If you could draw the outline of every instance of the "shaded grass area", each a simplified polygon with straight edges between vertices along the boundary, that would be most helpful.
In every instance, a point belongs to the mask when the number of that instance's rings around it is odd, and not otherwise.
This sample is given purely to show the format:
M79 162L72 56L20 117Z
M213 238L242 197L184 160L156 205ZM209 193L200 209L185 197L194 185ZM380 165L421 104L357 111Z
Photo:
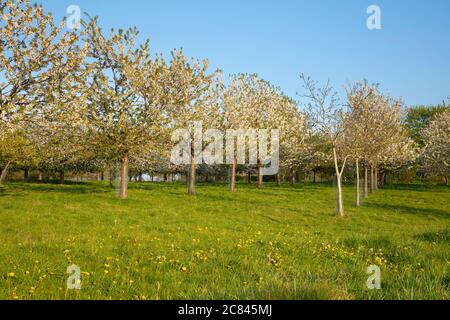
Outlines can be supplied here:
M0 189L0 299L448 299L450 286L449 274L450 260L450 191L449 187L407 186L388 187L371 196L360 209L352 207L354 197L352 188L345 188L347 218L339 218L334 215L334 189L326 185L302 185L295 188L288 186L278 188L269 184L262 190L242 183L236 193L229 193L225 185L199 185L197 197L187 197L185 186L176 184L130 184L130 200L121 203L116 197L117 191L101 183L63 185L43 184L10 184ZM77 291L66 290L67 267L74 263L82 269L82 289ZM373 264L380 265L382 272L382 291L367 290L367 267Z

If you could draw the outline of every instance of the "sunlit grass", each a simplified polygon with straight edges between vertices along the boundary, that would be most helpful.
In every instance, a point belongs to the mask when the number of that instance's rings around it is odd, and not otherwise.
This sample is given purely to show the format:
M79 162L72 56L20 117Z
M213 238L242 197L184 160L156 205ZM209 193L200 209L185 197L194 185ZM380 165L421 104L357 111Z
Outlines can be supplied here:
M450 189L445 187L405 186L386 188L375 194L358 209L353 207L353 189L346 189L346 219L334 216L334 189L325 185L302 185L296 188L268 185L263 191L242 183L237 193L228 193L226 185L199 185L197 197L186 196L185 186L174 184L131 184L130 200L121 203L115 196L117 191L101 183L65 185L33 184L10 184L0 190L0 299L449 299L450 275ZM81 291L66 290L67 267L72 264L79 265L83 273ZM378 264L382 270L382 291L367 290L367 266Z

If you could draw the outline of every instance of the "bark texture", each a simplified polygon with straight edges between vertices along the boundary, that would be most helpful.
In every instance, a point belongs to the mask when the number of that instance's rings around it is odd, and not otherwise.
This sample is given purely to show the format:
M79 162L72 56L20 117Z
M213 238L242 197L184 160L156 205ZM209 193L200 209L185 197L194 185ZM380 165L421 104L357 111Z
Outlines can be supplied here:
M337 214L342 217L346 216L345 215L344 206L343 194L342 177L345 167L347 159L345 159L341 169L339 166L338 162L337 151L334 147L333 152L334 159L336 174L336 179L338 195L337 198Z
M364 197L365 199L369 198L369 180L368 182L369 176L369 170L367 164L365 166L365 170L364 187Z
M196 169L195 156L193 155L191 155L191 161L189 169L189 174L188 191L188 195L195 195L196 193Z
M232 164L230 168L230 190L231 192L235 192L236 190L236 167L237 167L236 163L236 159L234 159Z
M263 188L263 168L260 164L258 167L258 183L257 185L259 189Z
M120 177L121 178L120 182L119 199L122 200L126 200L128 197L128 191L129 171L129 156L127 153L122 156L121 162Z
M359 163L359 159L357 159L356 162L356 206L359 207L360 207L361 203L360 202L360 180Z

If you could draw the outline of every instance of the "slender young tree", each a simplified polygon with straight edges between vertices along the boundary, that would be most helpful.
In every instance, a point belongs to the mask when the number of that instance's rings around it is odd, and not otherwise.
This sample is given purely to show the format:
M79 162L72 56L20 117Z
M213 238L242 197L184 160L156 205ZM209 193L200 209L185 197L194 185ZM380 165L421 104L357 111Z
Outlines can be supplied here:
M342 217L345 216L343 192L343 184L342 179L347 162L350 156L350 153L347 144L348 139L345 139L346 130L344 113L337 98L337 95L329 81L322 87L318 87L318 83L303 74L300 77L303 83L303 87L306 93L302 96L308 100L306 105L313 132L321 138L317 140L325 142L332 155L336 179L338 195L337 214Z

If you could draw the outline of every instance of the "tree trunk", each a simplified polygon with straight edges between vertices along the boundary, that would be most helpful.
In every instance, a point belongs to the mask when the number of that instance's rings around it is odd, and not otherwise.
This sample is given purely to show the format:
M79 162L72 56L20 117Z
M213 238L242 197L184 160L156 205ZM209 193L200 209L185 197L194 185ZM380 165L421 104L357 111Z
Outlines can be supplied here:
M258 182L257 187L261 189L263 188L263 167L260 165L258 165Z
M64 171L60 171L59 179L59 183L62 184L66 183L65 182L65 173Z
M291 168L290 173L291 182L291 186L295 186L296 184L296 180L295 169L293 168Z
M129 162L129 157L128 153L127 153L122 156L121 163L120 175L121 179L120 184L119 199L122 200L126 200L128 197L128 192Z
M449 181L448 176L445 176L444 179L445 185L448 186L449 185Z
M378 166L375 166L374 173L375 191L378 191L379 189L379 170Z
M388 173L384 172L381 174L380 183L381 187L384 187L386 184L386 178L387 174Z
M365 168L364 189L364 197L365 199L369 198L369 184L368 177L368 168L367 164L365 164Z
M192 151L191 158L191 162L189 170L189 178L188 191L188 195L195 195L196 193L196 171L195 154L194 156Z
M0 185L2 185L5 179L11 162L9 162L11 161L7 162L0 175Z
M42 170L39 170L38 175L38 181L42 182L43 180L43 174Z
M277 187L281 187L282 183L281 180L281 176L280 172L278 172L276 178L276 183Z
M337 181L338 195L338 201L337 214L342 217L344 217L345 216L343 199L342 180L342 176L339 174L337 174L336 177ZM336 170L339 171L339 170L340 169Z
M251 175L251 171L249 168L247 175L247 183L250 184L251 183L251 179L252 173Z
M359 207L360 207L360 180L359 163L359 159L356 159L356 206Z
M24 182L28 182L29 180L29 169L27 168L25 169L24 170Z
M314 169L313 174L313 182L315 185L316 181L316 172Z
M372 193L375 192L375 180L374 182L375 174L373 165L371 165L371 191Z
M231 192L235 192L236 190L236 171L237 163L236 158L235 158L230 168L230 190Z
M336 148L333 148L333 153L335 166L337 185L338 193L338 197L337 214L342 217L346 216L345 215L344 208L343 194L342 181L342 175L345 168L345 166L346 160L345 160L341 170L340 170L338 162L337 153Z
M111 188L113 187L113 183L115 178L114 175L114 171L112 167L110 167L109 172L109 184Z

